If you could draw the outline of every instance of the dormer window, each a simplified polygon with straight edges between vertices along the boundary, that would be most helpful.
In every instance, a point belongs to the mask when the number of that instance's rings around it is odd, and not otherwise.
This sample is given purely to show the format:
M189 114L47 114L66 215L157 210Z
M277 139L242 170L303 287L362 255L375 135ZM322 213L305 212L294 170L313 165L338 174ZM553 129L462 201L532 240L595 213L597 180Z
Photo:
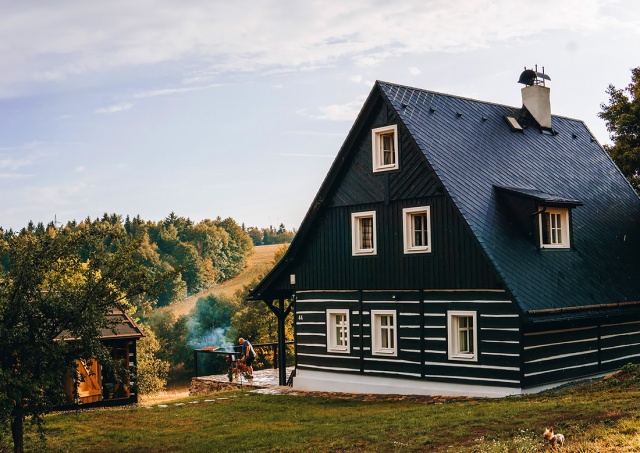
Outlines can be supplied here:
M569 210L566 208L540 208L541 212L539 216L540 248L570 248L569 222Z
M372 129L372 150L373 172L378 172L398 169L398 146L397 125L391 125L378 128Z

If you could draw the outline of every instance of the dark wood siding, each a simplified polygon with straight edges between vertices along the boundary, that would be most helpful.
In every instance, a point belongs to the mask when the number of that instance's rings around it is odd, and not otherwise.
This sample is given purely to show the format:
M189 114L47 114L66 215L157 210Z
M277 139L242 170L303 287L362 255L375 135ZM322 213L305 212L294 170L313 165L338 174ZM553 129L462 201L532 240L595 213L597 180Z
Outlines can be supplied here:
M454 383L462 385L492 385L504 387L520 387L520 322L513 303L501 292L427 292L421 297L422 291L393 291L360 291L346 292L324 291L304 291L297 294L296 323L299 367L329 372L348 372L376 376ZM477 316L477 360L472 362L456 360L449 357L447 347L450 336L447 324L447 311L474 311ZM397 336L396 354L392 356L375 354L372 339L373 313L374 309L395 312ZM349 309L350 321L350 350L347 354L327 352L327 337L326 310L336 308Z
M534 387L612 371L631 361L637 362L640 355L640 321L612 324L595 325L563 330L557 330L526 333L523 338L524 387Z
M520 387L520 319L514 304L502 292L484 293L456 293L427 292L424 299L425 379L430 380L471 385L492 385L506 387ZM449 311L467 311L476 313L478 354L477 361L461 361L448 358L448 346L449 338L447 315Z

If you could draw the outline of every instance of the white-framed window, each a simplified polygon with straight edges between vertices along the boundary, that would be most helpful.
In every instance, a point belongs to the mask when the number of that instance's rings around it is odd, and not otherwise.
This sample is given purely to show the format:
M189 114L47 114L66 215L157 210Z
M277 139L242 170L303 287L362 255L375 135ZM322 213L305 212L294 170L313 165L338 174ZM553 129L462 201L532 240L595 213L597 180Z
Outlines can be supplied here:
M427 253L431 252L431 247L430 206L421 207L407 208L403 209L404 254L423 253Z
M478 356L477 347L477 315L475 311L447 311L448 338L448 356L450 360L454 360L477 361Z
M359 255L376 255L377 251L376 246L376 215L375 211L352 213L352 253L354 256Z
M397 356L397 333L396 310L371 310L371 327L372 355Z
M569 222L569 212L567 208L540 208L542 212L539 214L540 248L570 248Z
M372 148L373 172L385 171L398 169L398 142L397 125L391 125L372 129Z
M329 309L326 311L327 321L327 352L350 353L350 330L349 309Z

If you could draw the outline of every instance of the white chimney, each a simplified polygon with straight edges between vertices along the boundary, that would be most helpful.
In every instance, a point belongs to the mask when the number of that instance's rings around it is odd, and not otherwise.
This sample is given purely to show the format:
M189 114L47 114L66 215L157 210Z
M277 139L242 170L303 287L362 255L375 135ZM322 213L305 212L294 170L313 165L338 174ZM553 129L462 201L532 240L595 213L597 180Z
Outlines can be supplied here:
M539 125L542 129L551 129L550 89L545 86L545 80L551 80L549 76L544 73L544 67L542 73L538 72L536 65L536 70L526 69L520 76L519 82L528 85L521 89L522 95L522 99L523 105Z
M533 85L522 88L522 99L523 105L541 127L542 128L551 129L550 88L539 85Z

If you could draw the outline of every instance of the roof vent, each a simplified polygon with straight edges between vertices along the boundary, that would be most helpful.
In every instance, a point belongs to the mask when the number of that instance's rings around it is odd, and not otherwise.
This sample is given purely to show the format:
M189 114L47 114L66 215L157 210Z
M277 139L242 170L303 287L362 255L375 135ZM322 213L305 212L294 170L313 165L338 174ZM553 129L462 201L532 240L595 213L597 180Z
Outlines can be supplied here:
M545 86L545 80L551 80L549 76L544 73L544 67L542 68L542 72L538 72L537 64L535 70L531 69L524 69L519 78L518 83L520 83L529 86L538 85Z
M551 80L549 76L544 73L544 67L542 72L538 72L536 64L535 70L531 69L525 69L521 74L518 82L528 86L521 89L522 94L523 106L531 115L542 129L551 129L550 89L545 86L545 80Z

